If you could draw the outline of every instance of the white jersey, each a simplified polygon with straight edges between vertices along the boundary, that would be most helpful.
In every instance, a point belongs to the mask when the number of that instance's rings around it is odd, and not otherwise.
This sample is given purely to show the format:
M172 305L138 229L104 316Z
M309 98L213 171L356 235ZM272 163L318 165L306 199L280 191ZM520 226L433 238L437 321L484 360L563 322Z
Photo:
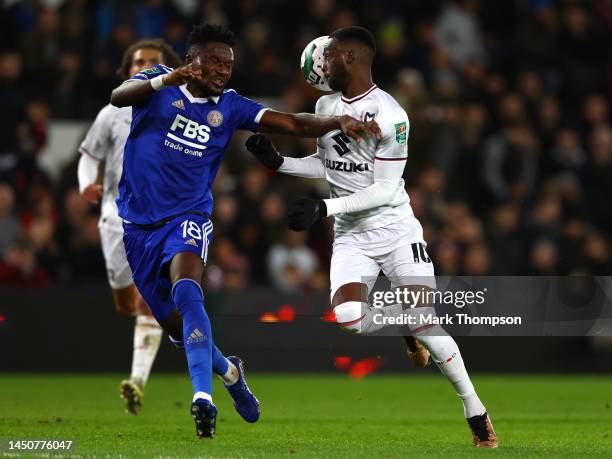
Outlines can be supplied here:
M129 134L132 116L132 111L131 107L118 108L109 104L100 111L79 148L80 154L86 154L100 161L105 161L104 172L104 189L101 208L101 221L121 227L121 220L118 215L116 200L118 196L118 185L122 174L124 147Z
M317 154L324 163L325 169L325 176L330 186L331 198L347 196L366 188L374 183L374 160L397 161L406 160L409 125L407 114L392 96L375 85L363 94L351 99L345 98L340 92L321 97L316 104L316 114L333 116L348 115L366 122L376 120L382 132L382 140L378 140L371 136L364 138L359 144L338 130L332 131L317 139ZM360 232L370 229L384 227L412 217L413 213L409 203L409 198L404 188L404 181L400 179L394 196L388 204L358 212L335 215L335 233Z

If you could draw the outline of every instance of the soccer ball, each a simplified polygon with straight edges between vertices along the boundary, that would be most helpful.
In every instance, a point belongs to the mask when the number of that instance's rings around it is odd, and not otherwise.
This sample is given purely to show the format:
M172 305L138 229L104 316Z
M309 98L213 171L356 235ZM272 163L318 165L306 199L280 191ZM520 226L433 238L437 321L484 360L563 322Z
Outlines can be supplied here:
M310 85L321 91L332 91L322 71L324 60L323 52L330 40L329 36L321 36L311 41L302 52L300 66L304 77Z

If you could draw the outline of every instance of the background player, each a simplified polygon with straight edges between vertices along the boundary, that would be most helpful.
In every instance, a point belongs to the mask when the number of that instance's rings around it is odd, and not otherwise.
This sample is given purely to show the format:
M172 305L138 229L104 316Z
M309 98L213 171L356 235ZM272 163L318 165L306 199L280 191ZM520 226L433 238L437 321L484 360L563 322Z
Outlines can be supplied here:
M125 149L123 174L120 182L119 213L124 220L124 239L127 255L137 286L159 322L175 340L183 340L194 391L191 411L196 423L196 432L199 437L211 437L215 430L217 410L212 401L212 370L222 376L238 411L245 420L253 422L259 418L259 404L246 385L240 360L235 357L225 358L214 344L201 286L212 230L211 214L213 201L211 187L220 165L225 148L236 130L260 130L315 138L336 129L358 141L360 132L381 135L375 122L367 123L345 116L319 116L308 114L286 114L269 110L225 87L231 75L233 64L233 34L219 26L203 25L193 28L188 41L187 65L174 70L161 64L143 71L114 90L110 101L117 106L133 106L133 121Z
M141 406L145 386L160 343L162 330L134 285L123 242L123 229L115 201L118 196L118 184L122 173L123 151L129 132L132 115L131 108L118 108L108 104L100 111L79 148L81 155L78 167L79 187L83 197L91 203L96 204L102 199L99 227L102 247L108 276L116 308L119 314L126 317L136 317L135 325L132 366L130 378L120 383L120 392L128 412L137 414ZM181 61L171 47L161 40L142 40L129 47L124 53L121 66L117 71L118 76L124 80L147 68L160 63L173 66L179 66Z
M317 102L316 113L323 115L348 114L366 121L376 118L383 135L382 140L369 139L357 144L337 129L317 139L317 154L300 159L282 157L263 135L255 135L248 139L247 146L265 165L281 172L302 177L326 178L330 185L332 198L323 200L301 199L290 205L288 213L290 229L306 230L319 218L335 215L335 236L330 270L331 298L338 324L346 330L355 333L366 333L381 328L372 322L373 313L382 311L368 306L368 295L381 269L394 287L435 288L434 270L426 251L422 227L412 212L402 177L407 158L408 119L406 113L392 97L372 83L371 69L376 49L374 37L368 30L361 27L346 27L329 35L332 39L325 53L324 71L332 89L339 92L321 97ZM472 432L474 446L494 448L499 445L489 417L472 384L455 341L439 326L410 325L410 331L430 352L441 371L453 385L463 403L464 413ZM403 311L402 305L396 305L386 312L398 315ZM431 312L433 308L427 305L419 305Z

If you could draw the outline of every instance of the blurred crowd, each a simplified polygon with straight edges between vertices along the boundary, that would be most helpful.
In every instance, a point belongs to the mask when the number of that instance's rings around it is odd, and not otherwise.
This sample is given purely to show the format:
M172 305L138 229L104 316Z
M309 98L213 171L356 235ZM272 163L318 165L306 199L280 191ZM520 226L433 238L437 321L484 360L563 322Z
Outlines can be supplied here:
M576 273L610 275L612 220L609 201L612 197L612 0L573 1L521 0L499 2L407 0L286 2L282 0L204 1L28 0L6 1L0 17L3 36L0 52L0 99L3 104L0 152L0 284L36 286L105 278L97 225L97 209L81 199L76 186L76 161L53 183L37 166L37 156L48 141L48 126L52 119L92 120L118 82L115 75L124 48L140 37L163 37L183 56L190 25L204 21L227 24L237 33L236 62L230 86L253 99L279 97L280 109L295 112L313 110L318 93L303 82L298 63L301 50L310 39L351 23L366 26L376 35L379 50L374 69L374 81L398 100L410 117L409 158L404 177L415 214L421 222L438 275L560 275ZM214 239L208 272L210 288L271 285L286 291L327 287L333 222L327 218L307 233L290 232L284 223L286 202L299 196L326 197L325 182L286 177L263 170L242 147L247 134L239 134L231 144L215 186ZM314 141L277 137L275 141L284 155L300 157L314 152Z

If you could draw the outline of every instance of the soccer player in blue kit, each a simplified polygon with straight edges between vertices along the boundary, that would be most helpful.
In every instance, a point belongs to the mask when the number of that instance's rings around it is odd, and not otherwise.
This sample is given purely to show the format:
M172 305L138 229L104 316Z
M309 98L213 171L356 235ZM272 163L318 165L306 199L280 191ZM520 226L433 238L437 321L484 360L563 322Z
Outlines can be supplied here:
M135 283L157 320L177 345L184 346L194 393L191 409L198 437L212 437L215 431L217 411L212 401L212 370L222 378L238 412L248 423L257 421L260 413L258 401L247 386L241 360L237 357L225 357L214 344L209 319L206 312L201 284L213 228L210 218L213 205L211 189L227 145L237 129L315 138L338 128L358 142L361 135L374 135L380 139L380 130L375 122L366 123L347 116L318 116L310 114L289 114L273 111L224 87L233 73L233 33L217 25L204 24L193 28L189 38L185 66L174 69L159 64L136 75L123 83L112 92L111 103L117 107L133 106L131 129L125 146L123 173L119 186L118 209L124 223L124 243Z

